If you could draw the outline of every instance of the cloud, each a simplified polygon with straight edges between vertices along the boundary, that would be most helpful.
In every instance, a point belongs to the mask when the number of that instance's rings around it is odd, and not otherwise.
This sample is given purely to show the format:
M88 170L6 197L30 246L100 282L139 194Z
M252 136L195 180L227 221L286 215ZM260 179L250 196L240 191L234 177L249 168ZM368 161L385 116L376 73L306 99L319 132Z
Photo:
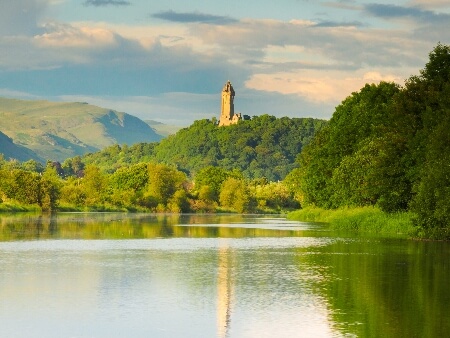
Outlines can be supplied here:
M313 26L320 27L362 27L366 26L365 24L359 21L346 22L328 21L321 21L316 24Z
M50 23L45 26L47 32L41 35L35 36L35 41L41 46L54 47L63 48L61 47L82 48L84 49L89 48L100 48L103 46L117 45L119 37L118 35L107 29L86 27L77 28L68 24Z
M423 48L423 41L414 41L410 32L400 31L391 32L387 35L386 30L366 29L362 30L357 27L318 27L313 24L293 22L286 22L271 20L246 20L230 26L209 26L195 25L190 28L191 34L195 36L205 44L217 46L226 59L233 60L238 63L252 60L263 61L273 48L287 49L274 54L273 59L281 60L288 55L290 47L302 47L292 55L296 62L314 62L326 65L340 65L357 69L368 65L372 67L388 66L393 67L416 66L422 64L422 58L412 51ZM426 41L427 47L430 42Z
M412 0L410 2L412 6L419 6L422 8L450 8L450 4L448 0Z
M355 1L347 1L343 0L345 1L329 2L324 2L323 4L324 6L338 9L353 10L358 10L361 8L360 6L355 4Z
M107 28L53 23L47 25L45 33L31 37L18 37L7 39L0 39L0 83L6 83L15 90L41 95L48 93L58 95L91 93L93 95L151 95L172 92L210 93L215 84L221 88L223 82L229 77L242 82L248 75L250 71L220 59L218 55L201 53L188 46L170 40L167 45L162 44L168 39L159 39L147 40L143 43L137 39L127 38Z
M445 13L437 13L429 10L425 10L419 7L406 7L394 5L376 4L369 4L364 7L366 12L377 17L388 19L396 19L407 18L414 19L418 21L423 22L428 24L432 22L446 22L446 23L450 22L450 15Z
M186 23L199 23L212 24L223 25L237 22L237 20L227 16L219 16L201 13L196 12L190 13L183 13L172 11L164 11L158 13L152 14L151 17L173 22Z
M347 72L339 71L330 71L326 72L315 70L302 70L298 71L283 72L271 74L254 74L246 83L247 87L255 90L276 92L282 94L295 94L310 102L323 103L331 105L342 100L353 92L358 90L363 87L366 83L379 83L380 81L399 82L404 80L392 74L382 75L380 72L374 71L365 72L361 71L356 72L351 75Z
M131 5L131 2L127 1L119 0L86 0L84 3L85 6L106 7L104 6L127 6Z
M16 0L12 1L8 0L0 0L0 36L10 36L25 35L30 36L41 32L39 26L49 5L49 1L39 0Z

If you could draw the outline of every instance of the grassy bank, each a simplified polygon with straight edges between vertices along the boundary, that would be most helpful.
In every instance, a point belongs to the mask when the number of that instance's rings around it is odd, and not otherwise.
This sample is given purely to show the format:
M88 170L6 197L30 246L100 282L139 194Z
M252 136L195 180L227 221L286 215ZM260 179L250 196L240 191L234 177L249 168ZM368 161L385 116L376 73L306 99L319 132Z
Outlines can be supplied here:
M37 205L26 205L13 202L4 202L0 203L0 212L40 212L41 208Z
M412 214L406 212L390 214L382 212L380 209L371 207L361 207L357 208L349 208L332 210L328 210L317 208L306 208L289 213L287 217L292 220L315 222L324 222L329 224L331 229L335 230L352 231L363 233L401 235L405 237L417 237L417 228L413 226L412 218Z

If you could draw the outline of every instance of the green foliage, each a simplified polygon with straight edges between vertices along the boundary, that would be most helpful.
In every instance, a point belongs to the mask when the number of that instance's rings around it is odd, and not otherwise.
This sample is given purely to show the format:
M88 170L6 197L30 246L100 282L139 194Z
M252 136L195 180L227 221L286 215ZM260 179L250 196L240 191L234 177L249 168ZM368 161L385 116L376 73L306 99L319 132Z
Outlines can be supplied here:
M396 162L397 158L396 145L392 147L392 151L385 151L385 144L391 142L388 137L396 134L390 130L391 124L390 104L400 88L392 83L382 82L378 85L367 85L358 92L347 98L337 108L327 127L321 130L300 156L300 187L304 194L304 203L326 208L345 206L353 206L376 205L381 198L381 194L392 184L397 174L397 168L380 172L379 169ZM404 206L400 202L397 208Z
M45 170L41 178L40 183L40 193L39 204L43 211L53 211L57 208L60 196L62 184L61 180L57 173L56 169L54 167L48 166Z
M131 190L138 191L143 189L147 185L149 178L149 174L147 168L148 165L145 163L140 163L127 167L121 167L110 176L110 185L112 189L117 190Z
M218 167L230 172L235 168L247 178L256 178L265 177L270 180L281 180L296 166L295 160L302 147L309 142L315 132L325 125L326 121L307 118L290 118L284 117L279 119L268 115L264 115L226 127L219 127L210 120L195 121L190 127L182 129L158 143L150 144L137 144L131 147L111 146L97 153L89 154L83 157L83 162L87 164L95 164L106 172L113 172L120 167L141 162L154 161L170 165L174 165L195 177L199 171L209 166Z
M299 168L295 168L284 178L283 183L293 197L295 201L301 204L304 200L303 193L301 187L302 179L301 181L302 170Z
M408 212L390 213L385 213L378 208L370 207L361 207L357 208L342 208L333 210L317 208L306 208L288 213L288 219L310 222L322 222L329 223L331 229L335 230L354 231L368 233L401 235L407 237L416 234L417 230L413 223L413 214Z
M407 112L415 118L417 128L411 140L410 147L414 150L408 158L414 166L410 171L410 176L413 181L414 196L410 208L417 213L417 223L425 228L450 228L450 208L448 203L450 195L450 159L449 155L450 145L449 129L450 125L450 47L439 44L430 54L430 60L426 65L425 69L421 71L421 76L412 79L406 88L420 94L420 99L418 103L410 97L406 97L415 103L415 109Z
M73 176L80 177L84 175L83 171L85 167L85 165L82 160L80 156L74 156L76 157L66 159L62 164L62 168L64 172L64 176Z
M271 210L282 211L282 210L298 208L299 204L295 200L293 194L289 190L287 186L282 182L262 182L254 181L252 185L250 185L250 191L252 198L256 200L257 208L260 210Z
M450 228L450 208L448 202L450 198L450 133L450 47L439 43L430 54L429 61L419 75L408 78L403 89L393 84L381 82L377 85L367 85L358 92L345 99L337 108L329 124L316 135L313 140L303 151L299 159L300 168L288 176L289 185L302 200L303 204L327 208L377 206L384 211L393 212L409 210L416 214L415 222L425 229L436 229L433 233L446 233L442 229Z
M81 184L81 178L69 177L64 183L63 187L61 189L61 201L67 205L72 205L75 207L81 207L85 205L86 194Z
M148 162L154 158L154 150L156 143L137 143L131 146L123 145L121 146L117 144L105 148L99 152L86 154L82 158L82 162L86 164L93 164L99 167L103 171L111 173L119 168L128 166L134 164Z
M223 168L211 166L207 166L199 171L195 176L195 186L199 193L199 198L203 200L207 200L214 201L218 202L219 198L220 191L222 184L231 174Z
M103 173L102 173L98 167L92 165L88 165L85 170L84 176L81 182L81 190L85 196L84 201L87 206L98 206L103 205L106 201L106 196L108 184L108 177Z
M168 202L170 198L174 195L176 191L183 189L183 184L186 180L185 174L179 171L174 168L161 164L148 163L148 173L149 181L147 189L148 195L154 197L160 203L164 205Z
M36 173L25 171L21 169L14 169L10 170L6 169L0 169L0 190L3 194L4 198L14 200L25 205L30 204L39 204L40 190L39 186L40 182L40 176Z
M430 134L428 139L429 141L425 148L425 155L421 172L420 179L417 183L416 187L416 195L412 202L412 208L418 215L417 220L418 224L427 228L450 228L450 131L450 113Z
M234 210L240 213L247 212L251 210L253 206L252 204L252 200L249 189L247 184L244 180L231 177L222 182L221 192L219 197L220 203L223 208Z
M33 171L29 171L17 168L11 169L4 167L0 168L0 201L14 204L16 203L24 206L37 205L44 211L54 211L57 205L60 195L61 181L56 172L55 168L50 166L46 168L42 174Z

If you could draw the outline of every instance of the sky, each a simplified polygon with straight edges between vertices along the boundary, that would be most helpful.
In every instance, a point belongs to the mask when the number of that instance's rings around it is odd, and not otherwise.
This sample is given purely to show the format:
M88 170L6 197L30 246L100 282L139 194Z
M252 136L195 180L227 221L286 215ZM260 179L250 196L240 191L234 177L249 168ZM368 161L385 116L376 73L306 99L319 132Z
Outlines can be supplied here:
M235 111L251 116L265 114L276 116L330 118L339 103L366 84L393 81L401 85L412 75L418 75L428 60L428 55L438 43L450 44L450 0L403 0L393 1L371 0L276 0L225 0L156 1L148 0L0 0L0 97L61 101L80 101L132 114L144 120L153 120L172 125L186 126L199 119L219 117L222 86L230 79L235 91Z

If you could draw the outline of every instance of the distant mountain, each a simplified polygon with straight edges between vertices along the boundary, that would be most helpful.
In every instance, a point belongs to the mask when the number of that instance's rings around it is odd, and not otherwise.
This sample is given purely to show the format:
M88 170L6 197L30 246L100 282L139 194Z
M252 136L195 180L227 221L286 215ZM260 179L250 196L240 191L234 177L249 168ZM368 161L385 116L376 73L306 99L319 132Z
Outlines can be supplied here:
M164 137L174 134L179 130L183 128L180 126L168 125L157 121L151 120L144 120L148 125L154 129L156 133Z
M2 154L5 160L16 159L22 162L32 159L40 162L44 162L44 160L31 150L21 146L14 144L11 138L4 134L5 133L0 132L0 154Z
M44 159L63 161L67 158L72 157L90 152L94 152L114 144L126 144L130 145L141 142L153 142L161 140L162 136L157 134L148 124L136 117L125 113L99 107L80 102L68 103L63 102L33 101L0 98L0 130L12 139L14 143L32 150L40 157ZM0 148L0 153L4 149Z

